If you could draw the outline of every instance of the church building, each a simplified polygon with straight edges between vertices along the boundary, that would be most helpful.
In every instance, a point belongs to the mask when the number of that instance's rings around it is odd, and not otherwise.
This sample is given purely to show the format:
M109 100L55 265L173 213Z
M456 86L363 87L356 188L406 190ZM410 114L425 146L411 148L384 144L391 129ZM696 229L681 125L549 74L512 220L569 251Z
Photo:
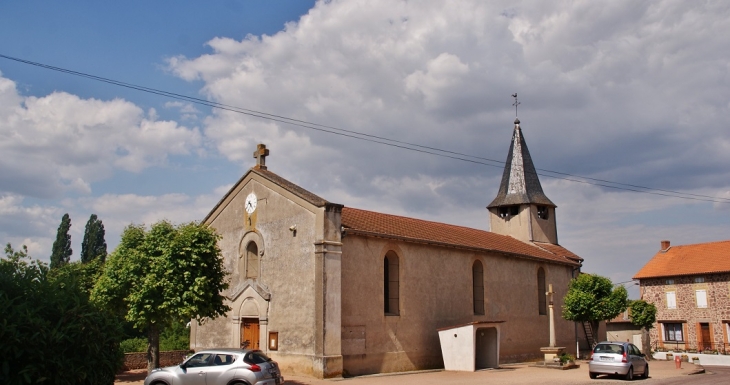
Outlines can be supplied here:
M559 317L570 280L579 273L582 259L558 244L555 204L544 194L517 119L499 191L484 213L492 231L487 231L359 209L326 200L268 170L264 162L269 150L261 143L254 154L257 162L230 190L203 220L222 236L219 243L231 284L225 295L231 310L226 316L191 326L191 348L195 350L216 347L244 347L261 349L279 363L283 372L325 378L376 373L444 368L438 330L461 325L490 323L498 326L499 333L487 329L489 338L477 339L475 350L498 351L498 362L522 362L542 358L541 347L548 346L549 334L547 287L552 283L555 309L555 335L558 346L576 346L576 325Z

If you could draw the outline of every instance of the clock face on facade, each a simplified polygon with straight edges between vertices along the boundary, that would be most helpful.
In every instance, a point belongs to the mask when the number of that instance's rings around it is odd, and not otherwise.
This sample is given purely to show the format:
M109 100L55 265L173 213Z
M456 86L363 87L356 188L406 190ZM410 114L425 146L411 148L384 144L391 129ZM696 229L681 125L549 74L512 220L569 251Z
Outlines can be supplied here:
M245 209L248 214L250 214L254 212L256 208L257 204L257 198L255 194L254 193L250 193L247 197L245 201Z

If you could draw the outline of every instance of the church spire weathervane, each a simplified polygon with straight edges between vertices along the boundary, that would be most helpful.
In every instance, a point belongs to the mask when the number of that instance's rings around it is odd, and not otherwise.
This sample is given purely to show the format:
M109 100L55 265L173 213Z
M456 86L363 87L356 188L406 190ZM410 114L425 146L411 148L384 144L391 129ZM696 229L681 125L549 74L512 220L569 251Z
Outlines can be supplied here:
M521 104L518 100L517 97L517 93L515 93L511 95L515 100L513 104L512 104L515 108L515 113L517 119L517 106Z

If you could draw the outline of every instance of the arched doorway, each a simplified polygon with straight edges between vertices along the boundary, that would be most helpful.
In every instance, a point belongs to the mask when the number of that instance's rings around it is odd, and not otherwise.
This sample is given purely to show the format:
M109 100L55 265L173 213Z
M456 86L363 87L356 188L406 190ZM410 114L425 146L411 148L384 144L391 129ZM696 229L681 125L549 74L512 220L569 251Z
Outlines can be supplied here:
M240 316L240 347L248 349L259 349L260 343L260 327L258 306L256 304L255 300L249 298L244 301L241 307Z

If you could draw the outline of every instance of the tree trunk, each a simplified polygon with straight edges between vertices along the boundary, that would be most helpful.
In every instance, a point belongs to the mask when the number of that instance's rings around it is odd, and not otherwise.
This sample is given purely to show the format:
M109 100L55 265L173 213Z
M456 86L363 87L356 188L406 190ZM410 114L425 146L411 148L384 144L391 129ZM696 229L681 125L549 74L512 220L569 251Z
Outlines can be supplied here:
M653 357L651 353L651 344L649 331L645 326L641 328L642 336L642 348L643 352L645 355L647 360L653 360Z
M159 367L159 336L160 332L158 326L155 324L151 324L148 329L148 350L147 348L148 376L152 370Z

